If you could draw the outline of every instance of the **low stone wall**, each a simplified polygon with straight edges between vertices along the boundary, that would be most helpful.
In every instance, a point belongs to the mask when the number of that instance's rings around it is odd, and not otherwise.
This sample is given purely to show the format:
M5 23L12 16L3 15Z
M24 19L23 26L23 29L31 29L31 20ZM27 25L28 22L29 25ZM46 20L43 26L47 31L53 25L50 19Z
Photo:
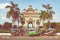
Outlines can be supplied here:
M11 36L11 33L0 33L0 36L5 35L3 36L7 35L5 36Z
M56 33L56 35L60 35L60 33Z

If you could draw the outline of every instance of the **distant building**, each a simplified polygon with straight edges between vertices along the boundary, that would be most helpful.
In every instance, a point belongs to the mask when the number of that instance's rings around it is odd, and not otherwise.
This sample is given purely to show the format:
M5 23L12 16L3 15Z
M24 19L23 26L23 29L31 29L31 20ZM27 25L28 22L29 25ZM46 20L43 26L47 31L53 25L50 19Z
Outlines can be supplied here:
M6 29L11 29L12 27L12 23L5 22L3 25L3 28Z
M50 25L50 27L55 29L56 32L60 32L60 22L51 22ZM45 22L44 26L47 30L48 28L48 24L46 23Z
M4 26L0 25L0 29L2 29L2 27Z

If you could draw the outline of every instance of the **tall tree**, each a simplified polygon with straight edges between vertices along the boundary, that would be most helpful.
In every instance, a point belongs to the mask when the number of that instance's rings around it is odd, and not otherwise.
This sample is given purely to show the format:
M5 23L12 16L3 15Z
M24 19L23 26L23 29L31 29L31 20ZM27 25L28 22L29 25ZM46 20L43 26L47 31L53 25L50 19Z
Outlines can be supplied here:
M22 28L25 23L25 19L23 15L21 17L20 15L20 20L19 21L21 22L22 26Z
M46 11L41 11L40 18L39 16L40 20L40 24L42 20L43 24L44 24L44 22L46 19L47 14Z
M46 13L47 17L46 17L48 22L48 26L50 30L50 20L54 19L53 18L53 14L55 14L55 12L51 10L53 8L49 5L51 4L46 4L48 5L44 5L42 6L46 9L47 15Z
M12 17L12 24L14 24L18 20L18 22L19 22L19 14L20 12L19 12L19 8L17 6L19 6L15 4L11 1L11 6L8 5L8 6L6 6L6 8L10 8L10 11L8 11L6 16L8 18ZM16 8L17 10L15 10L15 7L17 7L17 8ZM18 10L18 11L17 11ZM19 24L19 23L18 24Z
M46 15L47 17L46 13L47 15L46 11L42 11L41 9L41 13L38 14L40 15L39 18L41 18L37 20L37 24L41 26L42 25L40 25L42 21L43 23L44 24L45 19L46 21Z

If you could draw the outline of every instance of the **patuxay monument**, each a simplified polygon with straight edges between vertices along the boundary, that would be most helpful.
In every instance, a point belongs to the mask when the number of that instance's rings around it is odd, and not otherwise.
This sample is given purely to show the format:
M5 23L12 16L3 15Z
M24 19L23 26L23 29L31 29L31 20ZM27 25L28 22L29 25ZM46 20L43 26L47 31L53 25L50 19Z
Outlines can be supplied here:
M37 22L38 19L39 21L39 15L40 17L38 9L34 9L33 10L32 5L30 5L27 10L25 8L22 13L24 15L25 21L24 27L27 28L25 27L30 28L38 28L38 26L36 22Z

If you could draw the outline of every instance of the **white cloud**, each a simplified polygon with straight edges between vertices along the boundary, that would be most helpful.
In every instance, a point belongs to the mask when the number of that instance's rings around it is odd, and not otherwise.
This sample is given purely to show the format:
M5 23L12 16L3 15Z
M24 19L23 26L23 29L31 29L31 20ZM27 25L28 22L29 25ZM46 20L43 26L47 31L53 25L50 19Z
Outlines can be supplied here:
M0 5L0 9L4 9L7 5L11 5L8 3L1 3Z
M3 14L0 14L0 16L3 16Z
M11 18L9 19L6 18L6 15L0 14L1 21L2 20L7 22L11 22Z
M60 17L58 16L54 16L53 18L53 22L60 22Z
M0 21L0 24L3 24L3 23L8 22L12 23L12 18L8 18L10 19L6 18L6 15L2 14L0 14L0 20L2 20L2 23ZM16 20L15 24L18 25L18 22ZM20 26L23 24L19 23L19 27Z

